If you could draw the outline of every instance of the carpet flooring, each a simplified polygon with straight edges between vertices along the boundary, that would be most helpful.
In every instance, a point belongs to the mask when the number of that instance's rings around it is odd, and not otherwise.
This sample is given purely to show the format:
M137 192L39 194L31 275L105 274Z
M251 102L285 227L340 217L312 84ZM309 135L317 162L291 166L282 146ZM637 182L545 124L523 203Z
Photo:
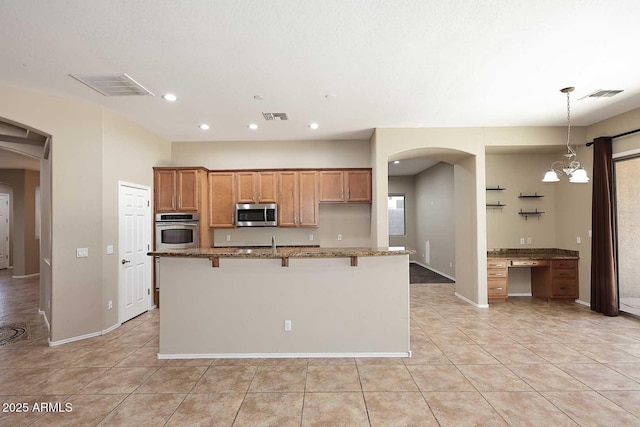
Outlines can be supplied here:
M455 283L454 281L447 278L441 275L419 265L411 262L410 267L410 283Z

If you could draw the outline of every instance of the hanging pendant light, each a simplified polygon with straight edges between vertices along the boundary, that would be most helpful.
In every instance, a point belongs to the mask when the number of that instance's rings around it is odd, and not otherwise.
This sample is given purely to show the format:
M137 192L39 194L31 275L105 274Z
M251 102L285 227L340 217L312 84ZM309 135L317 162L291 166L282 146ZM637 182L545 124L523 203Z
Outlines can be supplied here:
M577 155L570 143L571 134L570 113L570 93L576 88L572 87L569 87L559 90L567 95L567 153L563 155L568 159L565 161L558 161L554 162L544 176L541 182L560 182L559 175L564 174L569 177L569 181L572 183L589 183L589 178L586 171L581 165L576 157Z

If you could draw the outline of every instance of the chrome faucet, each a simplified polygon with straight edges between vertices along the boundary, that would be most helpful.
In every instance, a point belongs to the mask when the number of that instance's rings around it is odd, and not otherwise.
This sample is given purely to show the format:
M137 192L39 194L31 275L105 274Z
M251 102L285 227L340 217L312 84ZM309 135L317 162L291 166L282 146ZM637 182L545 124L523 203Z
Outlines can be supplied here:
M275 236L272 236L272 250L275 252L277 249L276 242L276 240Z

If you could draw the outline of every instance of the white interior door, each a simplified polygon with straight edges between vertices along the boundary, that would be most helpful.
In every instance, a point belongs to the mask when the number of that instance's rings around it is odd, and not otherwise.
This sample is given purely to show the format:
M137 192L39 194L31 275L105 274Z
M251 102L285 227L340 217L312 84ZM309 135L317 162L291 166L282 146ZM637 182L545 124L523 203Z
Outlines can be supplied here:
M9 194L0 193L0 269L4 269L9 267L9 237Z
M151 235L150 188L142 186L119 182L119 189L119 318L119 322L122 323L148 310L151 306L151 268L152 258L146 255L151 246Z

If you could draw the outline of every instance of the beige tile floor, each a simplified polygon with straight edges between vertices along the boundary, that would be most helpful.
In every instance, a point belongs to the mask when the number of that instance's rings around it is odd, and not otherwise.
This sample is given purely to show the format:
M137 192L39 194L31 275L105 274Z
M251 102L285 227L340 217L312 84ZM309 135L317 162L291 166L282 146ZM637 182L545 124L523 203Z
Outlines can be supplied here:
M563 426L640 426L640 321L627 317L607 318L574 303L548 303L521 297L487 309L476 309L453 296L453 285L411 285L411 330L413 358L403 359L329 359L157 360L159 311L154 310L128 322L107 335L52 348L48 347L44 335L36 333L31 340L0 346L0 398L4 407L0 415L0 425L68 426L302 426L462 426L466 425ZM0 273L0 321L43 321L36 314L37 280L10 280L5 272ZM39 412L32 410L36 402L71 404L71 412ZM26 403L27 412L14 412L18 403Z

